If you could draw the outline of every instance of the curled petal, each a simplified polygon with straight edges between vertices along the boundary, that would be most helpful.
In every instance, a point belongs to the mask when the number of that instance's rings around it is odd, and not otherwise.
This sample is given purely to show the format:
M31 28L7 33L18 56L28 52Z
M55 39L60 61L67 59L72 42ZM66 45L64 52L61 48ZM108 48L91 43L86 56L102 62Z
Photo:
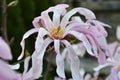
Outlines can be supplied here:
M0 57L7 60L11 60L12 58L11 51L9 46L2 38L1 36L0 39Z
M0 61L0 79L3 80L20 80L21 75L18 73L14 71L10 68L8 64L1 60Z
M41 77L41 75L43 67L43 59L45 51L48 46L52 41L52 40L48 38L43 42L45 43L41 44L42 47L38 50L37 51L35 50L32 56L32 71L34 75L34 77L33 75L34 79L39 79L37 78Z
M16 70L20 68L20 64L19 63L14 65L9 65L10 68Z
M32 22L34 27L36 28L40 28L42 26L40 25L41 23L44 28L46 26L43 19L42 20L41 16L34 18L34 20Z
M101 50L99 50L98 59L99 64L105 64L106 62L106 57L105 53Z
M78 12L79 13L82 15L83 15L87 18L85 19L95 19L95 16L93 12L88 9L80 7L79 8L75 8L70 11L67 13L65 15L62 19L61 22L61 26L65 27L68 23L71 16Z
M39 28L38 35L35 43L35 47L36 51L42 48L41 47L41 46L44 42L43 37L48 34L49 36L49 32L43 28L41 28L43 27Z
M101 32L106 38L108 34L104 27L109 27L110 28L112 27L108 25L97 20L89 20L86 22L91 23L95 24L93 25L99 30L97 31Z
M62 43L66 45L64 46L66 46L68 51L68 55L70 59L70 67L72 72L72 76L74 80L83 80L83 78L79 72L80 68L79 64L80 64L78 56L77 56L69 42L65 40L62 40Z
M90 55L94 55L92 51L91 45L90 44L86 37L81 33L74 31L69 31L68 34L70 34L74 36L79 40L82 41L87 51Z
M19 57L18 58L19 61L24 55L25 43L25 39L27 38L32 34L38 32L39 29L38 28L34 28L30 30L25 33L20 44L22 48L22 51Z
M54 40L54 47L57 54L56 57L56 61L57 69L57 73L60 77L65 78L64 65L64 60L60 53L59 48L60 50L60 44L59 40Z

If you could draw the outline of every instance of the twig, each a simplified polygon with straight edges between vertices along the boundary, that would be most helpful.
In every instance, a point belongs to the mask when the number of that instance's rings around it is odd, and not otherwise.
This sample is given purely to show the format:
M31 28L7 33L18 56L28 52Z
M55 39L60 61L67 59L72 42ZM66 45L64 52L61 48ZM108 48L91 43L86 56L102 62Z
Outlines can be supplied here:
M6 0L3 0L1 1L2 5L2 23L1 30L3 37L4 38L6 42L8 42L7 31L7 26L6 28L7 24L7 7Z

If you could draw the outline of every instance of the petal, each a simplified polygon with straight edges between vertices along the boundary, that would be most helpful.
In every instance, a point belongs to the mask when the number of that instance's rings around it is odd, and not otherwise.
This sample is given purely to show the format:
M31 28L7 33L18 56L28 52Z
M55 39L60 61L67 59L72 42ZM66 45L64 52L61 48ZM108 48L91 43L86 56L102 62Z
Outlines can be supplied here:
M116 36L119 41L120 39L120 26L118 26L116 32Z
M92 48L95 55L96 56L98 56L98 51L96 50L98 50L97 47L97 46L93 38L91 37L93 36L91 36L87 34L88 35L86 35L90 43Z
M66 8L69 6L66 4L61 4L54 7L50 8L49 7L49 11L51 9L51 11L55 12L53 14L53 19L54 27L59 26L60 22L60 16L65 14L66 12ZM62 26L61 25L61 27L62 27Z
M20 74L19 74L11 69L8 64L1 60L0 61L0 80L19 80L20 78Z
M105 53L101 50L99 50L98 59L98 63L101 64L105 64L106 62L106 57Z
M50 31L54 25L50 18L49 14L48 16L49 11L45 10L47 11L43 11L41 14L41 18L43 19L46 26L45 26L48 31Z
M20 68L20 64L19 63L14 65L9 65L10 68L14 70L16 70Z
M91 80L91 76L92 77L90 74L86 74L84 80Z
M12 58L11 51L9 46L2 38L1 36L0 39L0 57L7 60L11 60Z
M96 70L96 72L100 70L101 70L101 69L106 67L111 65L107 63L106 64L97 66L98 67L93 68L95 72Z
M70 11L67 13L65 15L62 19L61 22L61 26L65 27L68 23L70 18L71 17L73 17L71 16L78 12L82 15L84 15L86 19L95 19L95 17L94 13L90 10L85 8L79 7L80 8L75 8Z
M90 44L86 37L81 33L74 31L69 31L68 34L70 34L74 36L79 40L82 41L87 51L90 55L94 55L92 51L91 45Z
M108 34L104 27L104 26L107 27L111 28L112 27L108 25L97 20L89 20L86 22L93 23L98 30L100 32L105 36L109 35Z
M34 20L32 22L34 27L36 28L40 28L42 26L39 24L43 24L41 25L46 28L46 26L43 19L42 20L41 16L34 18Z
M72 76L74 80L83 80L83 79L80 73L79 72L80 68L80 64L78 56L77 56L69 42L65 40L60 41L64 44L66 45L64 46L66 46L68 51L68 55L70 59L70 67L72 72Z
M22 77L23 80L33 80L33 74L31 70L31 67L29 71L28 70L29 66L30 56L29 56L25 58L24 65L24 71ZM27 73L27 71L28 71L28 72Z
M119 44L116 40L115 42L111 42L113 43L108 44L109 56L112 57L113 57L113 56L115 53L116 49L119 45Z
M49 36L49 32L43 28L41 28L43 27L39 28L39 30L37 38L35 42L35 47L36 51L42 48L41 47L41 46L44 42L43 37L48 34Z
M77 27L79 30L81 26L82 27L87 27L89 25L85 23L74 22L70 24L66 27L66 28L65 30L67 34L67 31L72 30L72 28ZM65 34L64 36L66 36Z
M38 32L39 28L34 28L25 33L20 44L22 48L22 51L19 57L18 58L19 61L24 55L25 43L25 39L27 38L32 34Z
M112 73L113 80L119 80L117 73L119 72L117 70L114 66L111 70L111 75Z
M74 50L78 56L83 57L85 55L86 51L85 47L84 47L83 43L80 43L76 44L72 45L72 46Z
M24 70L23 74L24 76L27 72L28 68L29 64L28 66L30 60L30 56L29 56L25 58L24 65Z
M114 58L115 61L120 61L120 45L116 50L116 51L113 58Z
M33 55L32 56L32 69L34 76L33 75L34 79L37 79L41 76L43 64L43 58L45 51L48 46L53 40L52 40L48 38L45 40L44 39L44 43L40 46L43 46L38 50L40 51L34 51Z
M59 40L54 40L54 47L57 54L56 57L56 61L57 69L57 73L60 77L65 78L64 65L64 60L60 53L59 48L60 50L60 44Z

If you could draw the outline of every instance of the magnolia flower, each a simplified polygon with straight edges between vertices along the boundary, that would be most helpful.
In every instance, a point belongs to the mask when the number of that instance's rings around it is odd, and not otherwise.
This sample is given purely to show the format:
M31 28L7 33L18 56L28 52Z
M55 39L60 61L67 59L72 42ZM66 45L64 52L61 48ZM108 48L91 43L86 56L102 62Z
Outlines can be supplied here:
M108 80L120 80L120 69L119 71L120 67L120 57L119 59L120 55L120 45L116 42L112 42L114 43L109 44L109 49L110 55L107 59L106 63L104 65L100 65L97 67L93 69L96 71L98 71L102 69L103 68L108 67L106 66L111 66L111 71L110 75L105 79Z
M0 80L19 80L17 79L21 76L16 72L14 71L10 68L9 64L4 61L0 59ZM11 53L10 48L6 42L1 38L3 37L0 37L0 58L7 60L11 60L12 58L12 57Z
M38 32L38 35L35 44L35 50L32 56L32 60L33 72L36 73L35 77L36 79L40 77L42 72L43 60L44 54L46 50L46 49L49 45L49 44L53 42L54 44L54 48L57 54L56 57L57 73L60 77L65 78L64 65L64 60L60 53L60 44L64 44L66 46L68 53L68 54L70 61L70 66L72 74L73 79L76 80L82 80L82 76L78 73L80 67L79 66L79 59L71 45L67 39L66 41L66 37L69 37L69 35L73 35L76 38L82 42L85 47L87 51L90 55L93 55L93 53L91 49L91 45L88 40L85 34L84 33L90 28L91 28L89 23L84 23L80 17L78 16L74 16L74 14L78 13L81 15L85 16L86 19L89 20L95 19L95 15L94 14L91 10L84 8L80 7L76 8L73 9L68 12L67 13L66 8L69 6L66 4L59 4L61 5L57 5L46 10L41 13L41 16L37 17L33 20L33 24L35 28L32 29L25 33L21 42L22 50L22 52L18 59L18 60L22 58L24 55L25 43L25 39L29 37L32 34ZM52 18L50 18L49 13L51 13L52 11ZM80 32L83 28L87 30ZM97 33L88 32L91 34L95 34ZM92 31L91 29L88 31ZM100 30L102 29L101 27Z

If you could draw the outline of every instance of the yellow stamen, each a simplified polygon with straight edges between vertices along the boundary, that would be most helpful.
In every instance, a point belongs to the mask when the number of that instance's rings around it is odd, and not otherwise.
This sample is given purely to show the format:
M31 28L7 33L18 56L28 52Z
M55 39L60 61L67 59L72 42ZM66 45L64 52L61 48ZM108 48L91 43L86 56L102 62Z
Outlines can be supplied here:
M52 37L54 37L56 39L61 39L64 33L64 30L59 26L57 27L52 28L50 34L51 32Z
M117 68L118 71L120 71L120 65L118 65Z

